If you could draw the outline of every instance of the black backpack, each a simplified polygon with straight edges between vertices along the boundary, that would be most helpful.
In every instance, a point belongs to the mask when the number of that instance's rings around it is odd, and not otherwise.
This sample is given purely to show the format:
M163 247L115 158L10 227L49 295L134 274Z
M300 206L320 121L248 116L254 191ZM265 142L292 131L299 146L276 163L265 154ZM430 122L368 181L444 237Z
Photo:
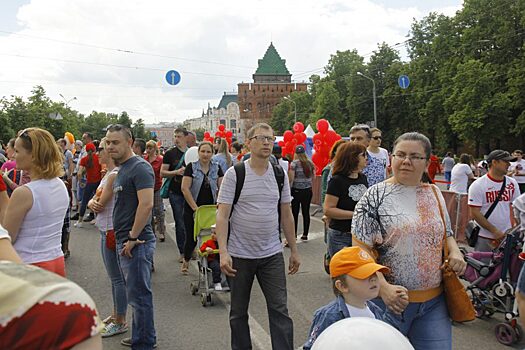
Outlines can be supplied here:
M231 207L230 216L231 217L233 213L233 209L235 205L238 201L243 187L245 178L246 172L244 161L241 161L233 166L236 174L236 185L234 199ZM281 219L280 204L282 195L282 191L284 186L285 176L283 168L277 164L270 163L273 169L279 192L279 199L277 207L279 228L280 233L280 223ZM230 230L228 228L228 239L230 234Z

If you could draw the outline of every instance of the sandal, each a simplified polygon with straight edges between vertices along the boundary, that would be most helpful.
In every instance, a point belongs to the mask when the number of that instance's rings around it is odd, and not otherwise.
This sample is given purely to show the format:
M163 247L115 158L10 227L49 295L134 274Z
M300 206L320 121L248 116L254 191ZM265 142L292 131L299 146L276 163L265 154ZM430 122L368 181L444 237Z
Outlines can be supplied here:
M188 262L184 260L183 261L183 262L181 266L181 273L184 275L188 275L189 271L189 262Z

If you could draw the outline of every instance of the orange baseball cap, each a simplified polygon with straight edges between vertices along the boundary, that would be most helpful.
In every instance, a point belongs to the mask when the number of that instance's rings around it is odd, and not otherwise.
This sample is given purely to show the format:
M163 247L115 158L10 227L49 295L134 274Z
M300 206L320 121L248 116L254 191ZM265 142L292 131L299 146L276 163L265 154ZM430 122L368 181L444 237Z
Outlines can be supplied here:
M358 279L366 279L378 271L389 273L390 269L382 265L377 264L371 255L360 247L346 247L339 251L331 258L330 265L330 276L335 277L347 274Z

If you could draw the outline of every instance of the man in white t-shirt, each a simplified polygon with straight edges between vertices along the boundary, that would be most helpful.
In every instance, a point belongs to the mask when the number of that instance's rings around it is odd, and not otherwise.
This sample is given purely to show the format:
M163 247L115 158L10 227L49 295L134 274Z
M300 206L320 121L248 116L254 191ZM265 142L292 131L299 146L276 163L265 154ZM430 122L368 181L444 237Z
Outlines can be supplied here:
M512 176L517 182L519 186L521 193L525 193L525 160L523 160L523 152L520 150L515 150L512 155L516 158L516 162L511 162L508 172L507 176Z
M470 156L467 154L462 154L460 157L460 162L452 167L451 178L451 184L449 190L459 193L467 193L468 185L469 180L473 180L474 176L472 170L470 166Z
M382 162L385 172L385 179L389 177L390 165L390 157L388 151L384 148L380 147L382 140L382 133L380 129L376 128L371 128L371 139L367 149L369 155L380 160Z
M474 181L470 187L468 193L468 202L470 209L471 215L480 227L479 238L475 248L476 251L491 251L494 247L494 240L499 241L505 237L505 231L512 227L512 213L511 206L513 201L520 195L519 186L515 179L506 175L511 161L515 160L508 152L501 150L494 150L488 155L487 160L489 170L487 174ZM504 177L506 185L502 195L491 215L486 219L484 215L495 201L502 186Z
M291 194L287 175L284 170L284 185L280 194L273 167L269 160L272 153L273 143L275 138L272 129L268 124L260 123L251 128L247 133L247 143L251 151L251 157L244 162L245 170L244 183L237 202L232 209L237 181L235 168L231 167L225 174L217 199L218 207L216 226L216 233L219 246L221 271L228 276L231 290L230 326L231 330L231 349L251 349L252 345L248 323L248 308L254 277L256 277L266 299L269 318L272 349L293 350L293 320L288 316L285 266L279 229L279 209L281 216L281 225L291 251L288 274L296 274L300 264L296 243L294 224L291 208ZM228 225L231 232L228 236Z

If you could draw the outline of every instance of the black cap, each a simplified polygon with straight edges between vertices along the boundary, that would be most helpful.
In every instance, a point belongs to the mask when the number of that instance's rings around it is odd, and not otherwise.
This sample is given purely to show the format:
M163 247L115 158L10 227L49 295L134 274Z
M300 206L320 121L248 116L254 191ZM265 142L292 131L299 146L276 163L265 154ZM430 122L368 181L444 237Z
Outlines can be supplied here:
M295 153L300 154L305 153L305 149L302 145L298 145L297 147L296 145Z
M487 159L486 159L489 164L494 160L503 160L511 162L516 160L516 157L511 156L509 152L501 150L494 150L488 155Z
M282 152L282 147L278 145L274 145L273 148L272 153L277 154L283 153Z

